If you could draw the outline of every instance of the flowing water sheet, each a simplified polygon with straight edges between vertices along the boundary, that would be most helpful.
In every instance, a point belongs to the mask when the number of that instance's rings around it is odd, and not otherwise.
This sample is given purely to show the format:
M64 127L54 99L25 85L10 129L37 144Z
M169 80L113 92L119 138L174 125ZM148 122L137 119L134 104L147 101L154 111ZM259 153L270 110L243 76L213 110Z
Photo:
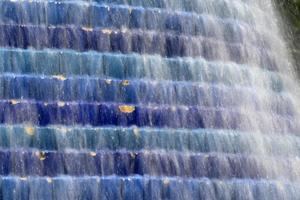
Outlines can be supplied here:
M277 15L271 0L19 0L0 0L0 199L67 200L79 199L84 200L193 200L233 200L296 200L300 198L300 105L299 90L291 60L279 26Z

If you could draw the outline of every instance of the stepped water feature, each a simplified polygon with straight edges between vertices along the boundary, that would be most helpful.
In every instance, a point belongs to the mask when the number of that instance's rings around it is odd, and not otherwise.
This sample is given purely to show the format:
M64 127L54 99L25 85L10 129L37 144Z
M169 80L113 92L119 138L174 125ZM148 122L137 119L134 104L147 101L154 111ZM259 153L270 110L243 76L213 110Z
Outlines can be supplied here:
M51 199L152 200L162 199L179 200L203 199L250 200L254 199L291 200L300 198L300 138L299 91L293 69L280 30L271 0L67 0L0 0L0 195L0 199Z

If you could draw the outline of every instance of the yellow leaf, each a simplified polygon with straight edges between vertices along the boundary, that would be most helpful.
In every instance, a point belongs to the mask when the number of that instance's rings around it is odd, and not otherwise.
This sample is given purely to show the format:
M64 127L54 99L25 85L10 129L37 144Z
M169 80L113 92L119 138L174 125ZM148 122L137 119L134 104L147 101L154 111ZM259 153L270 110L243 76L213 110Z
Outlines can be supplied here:
M37 152L37 155L41 161L44 161L46 159L46 155L45 152Z
M35 134L35 128L31 126L25 126L25 130L26 134L31 136Z
M131 113L135 111L135 107L134 106L126 105L121 105L120 107L119 105L119 110L123 113Z
M129 80L123 80L122 83L123 86L127 86L131 84L130 83Z
M13 105L16 105L20 103L20 101L13 99L11 101L10 99L10 103Z

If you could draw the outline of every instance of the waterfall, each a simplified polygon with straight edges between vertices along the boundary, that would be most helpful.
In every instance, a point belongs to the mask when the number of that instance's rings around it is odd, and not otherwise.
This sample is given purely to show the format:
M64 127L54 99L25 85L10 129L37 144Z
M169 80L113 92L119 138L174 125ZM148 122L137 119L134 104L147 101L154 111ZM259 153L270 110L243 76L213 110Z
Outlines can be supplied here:
M298 200L300 195L300 90L274 6L271 0L41 0L0 0L0 199L97 200L189 200L193 199L214 200L267 200Z

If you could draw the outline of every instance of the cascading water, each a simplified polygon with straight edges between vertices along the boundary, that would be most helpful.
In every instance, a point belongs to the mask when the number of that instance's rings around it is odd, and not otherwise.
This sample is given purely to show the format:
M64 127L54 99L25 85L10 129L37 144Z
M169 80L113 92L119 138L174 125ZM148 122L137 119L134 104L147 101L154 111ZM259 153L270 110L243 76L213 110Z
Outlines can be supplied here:
M1 199L108 199L112 200L151 199L250 199L300 199L300 184L299 91L284 42L281 38L271 0L50 0L16 1L0 0L0 123L0 151Z

